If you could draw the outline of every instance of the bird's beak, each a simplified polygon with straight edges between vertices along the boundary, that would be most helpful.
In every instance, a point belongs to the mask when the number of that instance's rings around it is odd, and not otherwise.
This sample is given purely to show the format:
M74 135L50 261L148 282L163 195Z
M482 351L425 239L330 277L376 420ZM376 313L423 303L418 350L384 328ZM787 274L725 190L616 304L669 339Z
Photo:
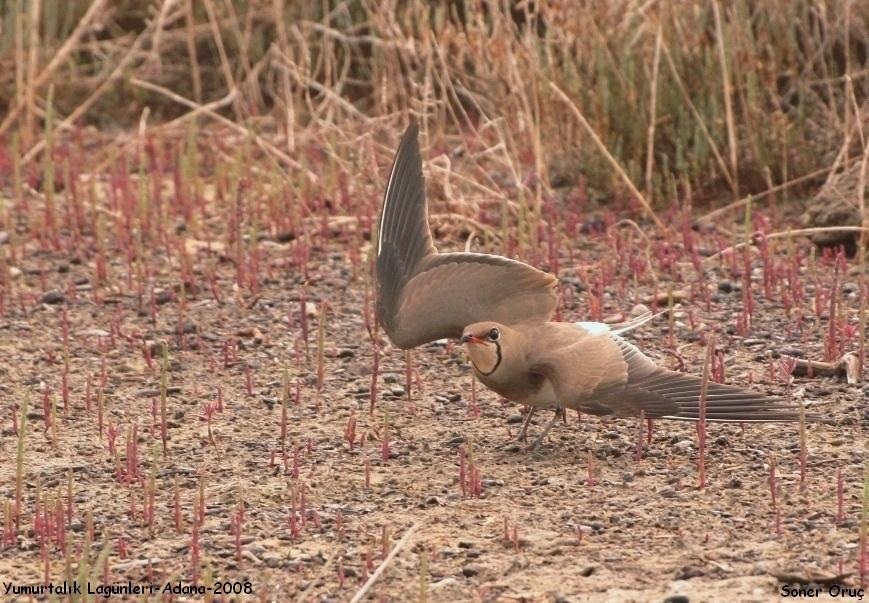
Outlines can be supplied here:
M477 344L482 343L482 340L478 337L474 335L470 334L464 334L459 341L463 344L470 343Z

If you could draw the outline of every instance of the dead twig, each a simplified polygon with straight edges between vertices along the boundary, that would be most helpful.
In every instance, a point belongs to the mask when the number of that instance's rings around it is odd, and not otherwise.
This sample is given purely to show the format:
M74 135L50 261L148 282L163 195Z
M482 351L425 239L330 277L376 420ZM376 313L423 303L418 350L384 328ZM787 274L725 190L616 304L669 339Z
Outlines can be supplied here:
M302 170L304 169L300 163L249 129L209 109L166 88L137 78L133 78L129 81L134 85L159 93L179 103L201 112L219 122L238 132L251 137L254 143L268 154L278 159L293 169ZM309 170L304 170L311 183L317 182L319 178Z
M838 377L845 376L848 384L855 384L859 382L859 356L854 353L850 352L845 354L837 362L828 362L816 361L799 358L795 358L795 365L792 373L794 376L807 377L815 376L832 377Z
M407 531L402 538L398 541L389 554L371 575L362 587L361 587L350 601L350 603L357 603L362 600L367 592L382 574L391 562L405 546L415 532L420 526L421 522L415 522Z

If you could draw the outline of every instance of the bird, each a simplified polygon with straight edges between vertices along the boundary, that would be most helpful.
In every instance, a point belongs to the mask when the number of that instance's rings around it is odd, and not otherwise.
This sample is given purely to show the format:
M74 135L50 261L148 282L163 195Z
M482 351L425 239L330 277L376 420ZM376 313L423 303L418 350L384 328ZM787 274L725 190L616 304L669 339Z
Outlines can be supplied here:
M504 398L531 407L519 437L523 437L534 409L555 409L555 415L531 447L536 450L565 408L600 416L643 416L648 419L701 420L717 422L787 422L799 420L799 409L786 400L733 385L721 384L659 366L622 335L649 322L656 316L648 313L620 325L591 322L557 322L552 320L558 301L556 276L522 262L499 255L467 252L439 253L434 244L428 221L428 209L416 121L411 122L401 140L389 174L379 218L374 266L377 319L392 344L405 350L444 338L460 340L477 380ZM707 393L701 410L704 385Z

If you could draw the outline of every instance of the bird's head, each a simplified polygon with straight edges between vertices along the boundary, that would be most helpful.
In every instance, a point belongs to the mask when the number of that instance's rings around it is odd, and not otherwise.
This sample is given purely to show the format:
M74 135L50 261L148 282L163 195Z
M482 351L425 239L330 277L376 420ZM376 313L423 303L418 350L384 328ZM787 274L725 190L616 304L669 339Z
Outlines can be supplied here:
M460 340L470 359L479 374L486 376L492 375L501 364L504 358L504 346L505 340L511 337L512 332L509 328L494 322L481 322L469 325L464 330Z

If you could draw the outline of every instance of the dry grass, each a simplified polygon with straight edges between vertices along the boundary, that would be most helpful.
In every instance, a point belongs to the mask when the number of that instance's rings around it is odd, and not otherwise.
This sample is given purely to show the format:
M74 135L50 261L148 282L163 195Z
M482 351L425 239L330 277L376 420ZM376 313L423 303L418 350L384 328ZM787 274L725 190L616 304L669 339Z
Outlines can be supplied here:
M0 59L6 116L0 130L8 138L16 125L21 150L30 160L36 158L49 83L54 85L59 129L72 130L86 123L125 127L137 122L144 106L151 107L151 120L161 122L220 99L233 99L216 111L294 153L326 137L342 143L362 132L399 127L410 111L424 117L429 138L437 142L445 132L462 132L472 151L484 153L526 190L532 217L537 217L545 188L554 177L551 157L566 156L568 171L580 171L603 191L622 179L589 141L588 130L571 123L570 110L557 100L555 89L565 91L632 181L644 185L646 196L667 203L691 191L754 193L828 166L853 126L866 120L867 76L867 13L853 10L852 2L697 2L687 6L676 2L544 3L536 11L528 4L472 3L463 1L440 4L374 1L307 3L261 0L240 4L211 0L131 1L109 5L81 0L64 3L12 0L3 3L4 35L0 40ZM174 102L156 86L175 92ZM848 152L860 154L854 138ZM658 69L661 53L668 67Z

